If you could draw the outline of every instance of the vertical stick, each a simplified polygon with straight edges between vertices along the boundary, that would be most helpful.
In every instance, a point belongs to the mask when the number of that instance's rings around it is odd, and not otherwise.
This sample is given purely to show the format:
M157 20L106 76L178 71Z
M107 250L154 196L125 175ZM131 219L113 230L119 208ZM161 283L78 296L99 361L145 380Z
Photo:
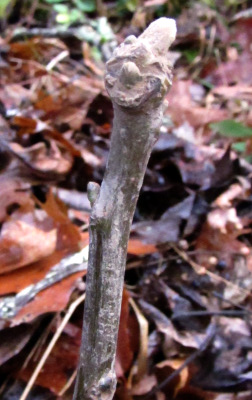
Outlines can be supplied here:
M116 386L116 379L114 368L124 275L128 241L133 215L149 157L153 146L157 139L163 114L163 101L171 82L171 71L167 57L168 48L175 38L176 32L175 20L166 18L161 18L151 24L139 38L130 36L115 50L111 59L107 61L105 83L114 108L114 117L111 146L104 178L101 186L91 182L88 187L89 198L92 206L90 221L90 244L83 332L78 374L75 389L74 400L112 400Z

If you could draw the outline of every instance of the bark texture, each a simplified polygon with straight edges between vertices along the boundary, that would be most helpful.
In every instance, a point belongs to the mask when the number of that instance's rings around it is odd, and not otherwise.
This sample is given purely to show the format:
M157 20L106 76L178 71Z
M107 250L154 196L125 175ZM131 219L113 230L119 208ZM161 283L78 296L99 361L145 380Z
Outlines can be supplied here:
M129 234L135 207L152 147L157 139L163 114L164 97L171 84L171 70L168 60L167 52L176 35L175 21L167 18L161 18L151 24L139 38L130 36L115 50L111 59L107 62L105 82L107 90L112 100L114 109L114 119L111 146L104 178L101 186L92 182L88 185L88 193L92 208L90 220L90 243L83 334L74 400L109 400L113 398L116 385L116 378L114 368L124 275Z

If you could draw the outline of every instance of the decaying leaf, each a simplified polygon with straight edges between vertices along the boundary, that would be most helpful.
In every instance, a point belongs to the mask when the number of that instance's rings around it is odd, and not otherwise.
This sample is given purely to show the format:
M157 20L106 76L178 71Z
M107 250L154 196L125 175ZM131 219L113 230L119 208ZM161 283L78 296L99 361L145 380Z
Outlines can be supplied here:
M4 222L1 232L0 245L1 273L5 273L32 263L50 255L55 251L57 240L57 230L53 225L53 221L47 217L45 213L33 210L33 212L25 213L18 211L14 212L9 219L9 221ZM44 246L40 246L42 242Z

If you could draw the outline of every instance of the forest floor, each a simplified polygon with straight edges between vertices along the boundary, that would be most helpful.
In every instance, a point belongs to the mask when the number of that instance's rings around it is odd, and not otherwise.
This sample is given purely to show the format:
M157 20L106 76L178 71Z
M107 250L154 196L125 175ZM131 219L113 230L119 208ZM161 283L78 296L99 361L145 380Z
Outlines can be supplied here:
M160 135L150 159L133 222L129 244L116 362L118 384L115 400L252 400L252 297L252 234L251 152L252 146L252 12L248 1L234 2L203 1L187 2L156 0L141 1L141 6L133 1L98 2L95 9L92 1L64 2L43 0L33 2L29 10L26 1L17 1L16 6L0 7L0 20L2 31L0 38L0 364L0 398L4 400L71 400L80 344L87 263L89 206L86 190L88 181L101 182L109 149L113 110L103 82L106 61L117 44L130 34L139 35L152 20L160 16L172 16L177 20L178 34L169 56L174 68L173 86L167 97L169 104L160 131Z

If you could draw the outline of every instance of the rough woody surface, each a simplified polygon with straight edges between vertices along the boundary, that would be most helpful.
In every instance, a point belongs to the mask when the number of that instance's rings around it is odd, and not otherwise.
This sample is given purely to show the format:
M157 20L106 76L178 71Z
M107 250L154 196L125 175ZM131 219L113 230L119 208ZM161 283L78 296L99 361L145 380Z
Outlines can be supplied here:
M90 243L83 334L79 366L74 396L74 400L108 400L113 398L116 382L114 367L124 274L130 228L139 192L152 148L158 137L164 107L163 100L171 84L171 72L167 52L176 35L176 26L173 19L161 18L150 25L140 37L129 36L114 52L112 58L107 62L105 83L114 108L114 118L110 152L104 179L100 189L98 184L91 182L88 188L88 194L92 207L90 222Z

